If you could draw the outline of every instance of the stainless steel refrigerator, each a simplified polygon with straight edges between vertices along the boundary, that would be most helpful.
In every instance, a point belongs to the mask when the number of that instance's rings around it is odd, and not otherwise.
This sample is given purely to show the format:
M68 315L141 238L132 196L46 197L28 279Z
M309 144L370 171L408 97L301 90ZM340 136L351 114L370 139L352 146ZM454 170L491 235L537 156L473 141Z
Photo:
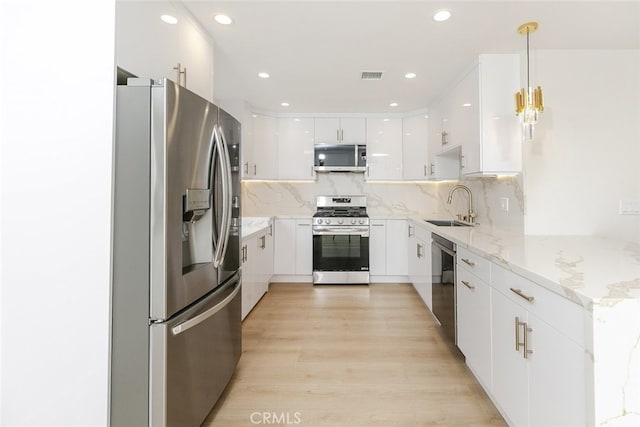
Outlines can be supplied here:
M116 97L116 135L114 157L111 368L110 385L110 426L199 426L210 411L231 378L241 354L240 279L240 189L239 174L240 124L225 111L169 80L129 79L127 85L118 86Z

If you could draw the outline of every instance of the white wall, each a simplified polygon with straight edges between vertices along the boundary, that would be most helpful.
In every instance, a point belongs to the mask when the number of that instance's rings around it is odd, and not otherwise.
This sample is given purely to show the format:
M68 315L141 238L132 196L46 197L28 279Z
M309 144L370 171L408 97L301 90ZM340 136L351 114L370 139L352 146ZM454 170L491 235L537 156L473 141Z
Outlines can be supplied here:
M526 234L593 234L627 240L640 241L640 216L618 215L619 199L640 200L640 51L603 51L537 50L532 58L532 84L542 85L545 96L545 110L536 129L536 141L524 145L525 230Z
M0 40L2 47L0 62L0 130L1 150L0 168L1 238L0 312L0 424L7 426L107 426L110 263L110 220L114 78L115 0L19 0L2 0L0 4Z

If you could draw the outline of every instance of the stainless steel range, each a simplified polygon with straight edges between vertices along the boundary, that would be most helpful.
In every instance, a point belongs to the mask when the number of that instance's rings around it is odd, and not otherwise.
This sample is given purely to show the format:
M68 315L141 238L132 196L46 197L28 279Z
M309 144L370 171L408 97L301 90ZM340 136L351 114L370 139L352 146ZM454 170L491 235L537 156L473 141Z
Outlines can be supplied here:
M317 210L313 218L312 232L313 236L313 284L369 284L369 220L366 210L366 196L317 196Z

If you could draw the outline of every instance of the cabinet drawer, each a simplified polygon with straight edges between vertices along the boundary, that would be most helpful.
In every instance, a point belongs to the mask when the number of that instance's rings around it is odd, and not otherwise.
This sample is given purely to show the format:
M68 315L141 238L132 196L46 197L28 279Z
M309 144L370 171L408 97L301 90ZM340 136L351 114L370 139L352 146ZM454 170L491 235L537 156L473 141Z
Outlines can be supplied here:
M467 248L458 247L456 256L457 260L457 265L471 272L479 278L488 283L490 282L490 261L466 249Z
M508 298L543 320L563 334L577 342L580 346L584 347L584 312L583 308L563 297L552 292L529 280L495 264L491 264L492 287L503 294Z

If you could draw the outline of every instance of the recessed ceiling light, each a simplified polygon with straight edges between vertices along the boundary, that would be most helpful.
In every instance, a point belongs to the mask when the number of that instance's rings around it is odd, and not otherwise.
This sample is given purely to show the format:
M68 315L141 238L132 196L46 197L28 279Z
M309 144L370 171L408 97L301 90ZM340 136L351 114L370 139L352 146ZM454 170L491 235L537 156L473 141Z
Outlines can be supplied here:
M258 73L258 75L260 78L266 79L270 77L271 76L267 73L265 72L262 72Z
M469 107L473 104L469 103L465 103L461 106L465 107Z
M426 119L430 118L429 117L429 115L427 114L423 117Z
M223 14L219 14L214 17L215 21L223 25L228 25L232 23L233 22L231 18L228 16Z
M286 107L288 107L290 104L286 102L282 102L281 105L281 106Z
M387 122L391 119L386 118L383 119L384 122Z
M438 22L442 22L448 20L451 16L451 12L443 9L444 10L439 10L434 13L433 18L434 20Z
M161 15L160 19L166 23L171 24L177 24L178 20L177 18L171 15L170 15L164 14L166 15Z
M410 72L405 74L405 78L410 79L412 79L416 77L416 74L412 72Z
M391 107L397 107L398 105L398 103L394 102L393 102L388 105Z

